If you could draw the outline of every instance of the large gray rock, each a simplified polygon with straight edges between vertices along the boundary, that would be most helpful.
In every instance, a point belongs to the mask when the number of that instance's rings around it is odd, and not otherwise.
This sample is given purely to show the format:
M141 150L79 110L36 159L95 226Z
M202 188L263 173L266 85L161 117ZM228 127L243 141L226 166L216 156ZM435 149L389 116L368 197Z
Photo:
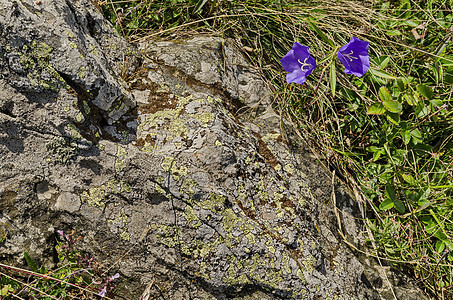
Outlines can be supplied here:
M424 296L406 281L400 288L393 272L387 272L393 284L389 285L383 271L370 259L360 259L343 244L336 233L336 220L332 206L327 205L331 189L330 180L316 170L316 164L304 154L291 152L280 133L280 120L270 106L270 92L232 43L220 39L200 37L180 43L162 42L143 45L144 60L130 84L135 106L119 79L121 53L133 53L102 19L88 1L25 1L0 3L1 52L0 107L0 224L5 224L6 238L0 245L0 259L11 264L20 264L24 250L45 265L52 266L53 241L57 230L74 230L83 237L77 246L102 260L113 272L118 271L124 281L120 294L129 299L156 299L161 296L167 299L258 299L292 298L299 299L332 298L387 299L393 289L396 294L410 291L418 300ZM338 197L343 209L342 218L351 237L360 238L360 225L351 220L354 203L339 189ZM83 77L79 72L82 66L87 71Z

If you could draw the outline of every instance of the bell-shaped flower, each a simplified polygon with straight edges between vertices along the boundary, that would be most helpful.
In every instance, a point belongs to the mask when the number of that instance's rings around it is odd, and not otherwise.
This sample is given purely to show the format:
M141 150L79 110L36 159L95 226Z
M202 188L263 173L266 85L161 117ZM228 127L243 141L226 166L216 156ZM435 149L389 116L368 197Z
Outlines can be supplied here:
M351 37L350 42L342 47L338 52L337 56L341 63L344 65L346 74L352 74L360 77L366 73L369 68L369 56L368 51L369 47L369 43L361 40L355 37Z
M315 59L311 56L309 51L309 47L302 45L299 43L295 42L291 50L280 60L281 64L285 71L289 72L286 77L288 83L294 82L299 84L303 84L306 80L306 77L316 68L316 63Z

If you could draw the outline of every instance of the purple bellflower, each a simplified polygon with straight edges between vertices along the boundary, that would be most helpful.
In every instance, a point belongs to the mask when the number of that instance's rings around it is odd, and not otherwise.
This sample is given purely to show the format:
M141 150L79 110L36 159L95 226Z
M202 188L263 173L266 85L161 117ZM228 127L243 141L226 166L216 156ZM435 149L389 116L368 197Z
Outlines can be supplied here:
M369 54L368 56L369 43L361 40L355 37L351 37L350 42L342 47L340 49L337 55L340 62L344 65L346 74L352 74L360 77L366 73L369 68Z
M303 84L306 80L308 75L315 69L316 65L315 59L311 56L309 51L309 47L300 44L295 42L291 50L280 60L281 64L285 71L289 72L286 77L287 79L287 83L296 82L294 83Z

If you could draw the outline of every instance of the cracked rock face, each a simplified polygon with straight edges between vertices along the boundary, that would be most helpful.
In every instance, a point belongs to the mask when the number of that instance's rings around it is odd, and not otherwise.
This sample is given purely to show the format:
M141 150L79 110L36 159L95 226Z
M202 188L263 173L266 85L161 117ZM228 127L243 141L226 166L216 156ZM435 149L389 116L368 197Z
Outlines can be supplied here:
M161 42L143 45L143 60L130 84L136 106L118 80L121 53L133 52L110 28L88 1L42 1L40 6L31 1L0 3L1 52L0 107L0 219L6 237L0 244L0 260L12 264L20 264L23 251L50 267L56 230L75 231L83 238L77 246L102 260L125 280L121 294L128 299L155 299L163 292L168 299L269 299L282 298L305 299L325 298L384 299L391 294L381 272L371 261L359 258L341 243L335 229L332 209L327 207L323 192L330 196L331 186L326 182L318 187L322 192L312 192L316 164L291 151L283 141L279 128L280 120L270 107L270 92L231 42L202 36L182 43ZM423 297L418 290L405 283L400 288L393 279L395 293L411 292L418 300ZM359 226L348 220L348 234L359 236ZM355 218L343 212L343 221ZM79 72L83 66L87 71L84 77ZM111 50L112 44L121 45Z

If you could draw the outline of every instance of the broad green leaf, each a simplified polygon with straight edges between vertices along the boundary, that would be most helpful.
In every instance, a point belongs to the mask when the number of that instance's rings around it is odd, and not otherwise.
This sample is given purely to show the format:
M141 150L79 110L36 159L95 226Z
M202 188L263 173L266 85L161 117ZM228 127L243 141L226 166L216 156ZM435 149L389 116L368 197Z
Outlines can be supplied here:
M333 61L330 68L330 73L329 77L331 90L333 97L335 97L336 87L336 77L335 62Z
M393 157L393 162L397 165L401 165L404 161L404 160L407 155L407 151L403 149L397 149L393 154L392 159Z
M396 199L396 192L392 185L388 184L387 184L385 189L385 193L387 197L393 201L397 200Z
M390 57L387 55L383 55L378 57L374 60L375 62L375 63L379 65L381 69L384 69L386 67L390 60Z
M434 236L438 238L438 239L443 241L448 240L447 236L440 230L439 230L435 232Z
M394 204L395 209L400 213L403 214L405 213L405 207L403 203L398 199L395 199Z
M428 99L432 99L433 93L431 88L430 87L423 84L419 84L418 86L417 84L417 89L420 93L422 95Z
M394 204L392 200L391 199L387 199L381 203L379 207L382 210L387 210L393 208Z
M419 24L419 22L411 20L405 20L407 21L403 21L408 25L414 27L418 26Z
M33 272L37 272L38 270L38 268L34 260L29 256L27 252L24 252L24 257L27 264Z
M371 115L376 114L374 115L379 115L383 114L386 110L384 106L381 102L377 102L373 104L367 109L367 114Z
M424 103L424 101L418 101L417 106L416 104L415 112L418 118L422 118L428 115L430 112L428 108Z
M400 113L402 110L402 104L397 101L389 100L391 101L383 101L383 104L388 111L394 113Z
M444 244L447 246L450 251L452 251L453 249L453 243L449 240L443 240Z
M390 36L395 36L402 35L402 33L398 30L389 30L385 33Z
M401 136L403 141L405 144L406 146L410 141L411 136L409 131L407 130L402 130L401 132Z
M4 285L0 291L0 296L4 296L8 295L9 289L9 285L5 285L5 287Z
M408 104L412 106L417 104L418 102L418 97L415 95L408 94L404 94L403 97L403 98Z
M446 67L450 67L453 66L453 60L444 58L440 59L439 61L442 65L442 66Z
M443 252L444 248L445 248L445 244L444 242L439 240L439 241L436 242L435 246L436 252L440 253Z
M431 99L430 102L433 106L437 107L441 107L443 104L443 100L441 99Z
M405 89L405 85L402 79L400 78L397 79L397 84L400 91L403 92Z
M430 221L432 222L430 222L424 227L425 231L429 234L433 234L437 230L437 226L433 220Z
M379 93L379 97L383 102L386 101L392 101L392 96L386 87L385 88L384 86L380 88Z
M403 179L408 183L408 184L413 185L415 186L417 183L413 176L410 174L402 174Z
M387 120L388 120L392 123L396 125L399 125L400 121L400 115L396 113L386 112L386 114L385 114L387 118Z
M371 67L369 69L370 73L374 75L375 76L382 78L389 79L396 79L396 77L386 72L381 70L377 70Z
M373 161L376 162L384 152L385 151L377 151L379 152L374 152L373 155Z
M370 146L366 148L367 151L372 152L378 152L384 150L380 147L374 146Z
M410 133L413 138L414 138L414 142L416 141L418 143L424 142L423 141L422 133L416 128L417 129L412 130Z

